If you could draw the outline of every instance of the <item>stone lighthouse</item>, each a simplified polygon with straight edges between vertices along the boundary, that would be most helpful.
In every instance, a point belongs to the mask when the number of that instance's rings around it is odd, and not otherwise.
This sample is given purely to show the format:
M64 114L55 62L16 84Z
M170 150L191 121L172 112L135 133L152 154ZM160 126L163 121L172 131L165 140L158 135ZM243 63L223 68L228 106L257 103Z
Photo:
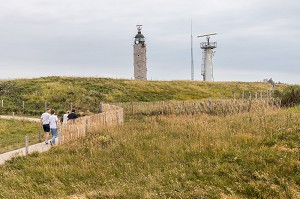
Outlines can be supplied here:
M147 80L147 69L146 60L147 62L146 53L146 49L145 38L141 32L142 26L143 25L137 25L138 34L135 37L133 48L134 60L134 78L137 80Z

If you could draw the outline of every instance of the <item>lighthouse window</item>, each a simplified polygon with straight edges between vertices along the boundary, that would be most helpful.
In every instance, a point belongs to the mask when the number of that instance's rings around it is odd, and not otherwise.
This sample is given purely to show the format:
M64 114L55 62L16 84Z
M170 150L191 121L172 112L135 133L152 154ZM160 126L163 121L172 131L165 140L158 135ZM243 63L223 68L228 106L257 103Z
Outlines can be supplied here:
M138 54L137 56L139 56Z

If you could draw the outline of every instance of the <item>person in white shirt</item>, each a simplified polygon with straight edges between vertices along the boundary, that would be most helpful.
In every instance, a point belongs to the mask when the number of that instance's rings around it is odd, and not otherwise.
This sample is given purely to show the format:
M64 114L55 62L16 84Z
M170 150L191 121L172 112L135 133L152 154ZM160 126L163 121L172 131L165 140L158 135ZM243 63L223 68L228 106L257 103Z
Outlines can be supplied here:
M44 112L41 116L41 120L40 121L41 125L43 128L44 132L45 144L48 144L49 135L50 129L49 120L51 109L47 108L45 112L45 114Z
M68 116L70 113L70 111L66 111L68 112L64 114L63 117L63 124L67 124L68 120Z
M52 140L51 138L50 143L51 145L55 144L55 140L57 136L57 128L58 118L55 114L55 112L52 108L51 112L51 116L49 117L50 129L52 136Z

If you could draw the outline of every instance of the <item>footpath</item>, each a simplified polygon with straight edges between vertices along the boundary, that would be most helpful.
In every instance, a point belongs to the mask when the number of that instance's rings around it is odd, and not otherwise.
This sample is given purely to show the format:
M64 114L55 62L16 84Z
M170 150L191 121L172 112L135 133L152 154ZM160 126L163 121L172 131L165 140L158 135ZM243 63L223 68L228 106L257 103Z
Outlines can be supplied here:
M26 156L28 154L35 152L44 152L50 150L51 146L50 144L46 145L43 141L43 143L33 144L35 145L28 146L28 148L24 147L23 148L8 152L4 153L5 154L0 154L0 165L2 165L6 162L5 161L12 159L13 157L22 156Z
M41 120L37 118L22 117L20 116L6 116L0 115L0 118L3 119L9 119L24 120L38 122Z
M0 155L0 165L2 165L6 162L5 161L12 159L13 157L20 156L25 156L28 154L35 152L44 152L50 150L51 146L50 144L46 145L43 141L42 143L35 144L27 147L27 148L25 147L12 151L1 154ZM37 118L33 118L14 116L1 116L0 114L0 118L3 119L11 119L24 120L38 122L41 120Z

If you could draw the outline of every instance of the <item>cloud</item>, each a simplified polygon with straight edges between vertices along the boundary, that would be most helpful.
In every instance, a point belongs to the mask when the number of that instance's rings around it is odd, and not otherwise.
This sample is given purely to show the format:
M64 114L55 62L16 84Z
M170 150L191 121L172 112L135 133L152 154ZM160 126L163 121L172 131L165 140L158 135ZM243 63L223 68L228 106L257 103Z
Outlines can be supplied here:
M204 33L219 32L211 39L218 42L214 62L216 80L235 80L256 81L269 74L283 74L279 78L288 82L300 83L295 74L299 73L298 64L299 42L297 38L300 32L299 22L300 16L298 12L300 5L296 0L291 0L283 2L278 0L253 1L239 0L214 0L210 1L198 0L183 1L179 0L152 1L144 0L113 0L109 1L85 0L26 0L3 1L0 6L0 78L11 77L58 75L74 75L93 76L110 75L114 77L124 77L131 78L133 74L133 63L132 50L133 38L136 33L135 24L143 24L143 33L146 37L149 72L148 76L154 79L190 79L190 22L193 17L193 28L194 36ZM201 57L201 50L198 44L204 40L194 38L195 70L200 71ZM226 75L219 74L227 71L237 71ZM199 71L195 78L201 79Z

